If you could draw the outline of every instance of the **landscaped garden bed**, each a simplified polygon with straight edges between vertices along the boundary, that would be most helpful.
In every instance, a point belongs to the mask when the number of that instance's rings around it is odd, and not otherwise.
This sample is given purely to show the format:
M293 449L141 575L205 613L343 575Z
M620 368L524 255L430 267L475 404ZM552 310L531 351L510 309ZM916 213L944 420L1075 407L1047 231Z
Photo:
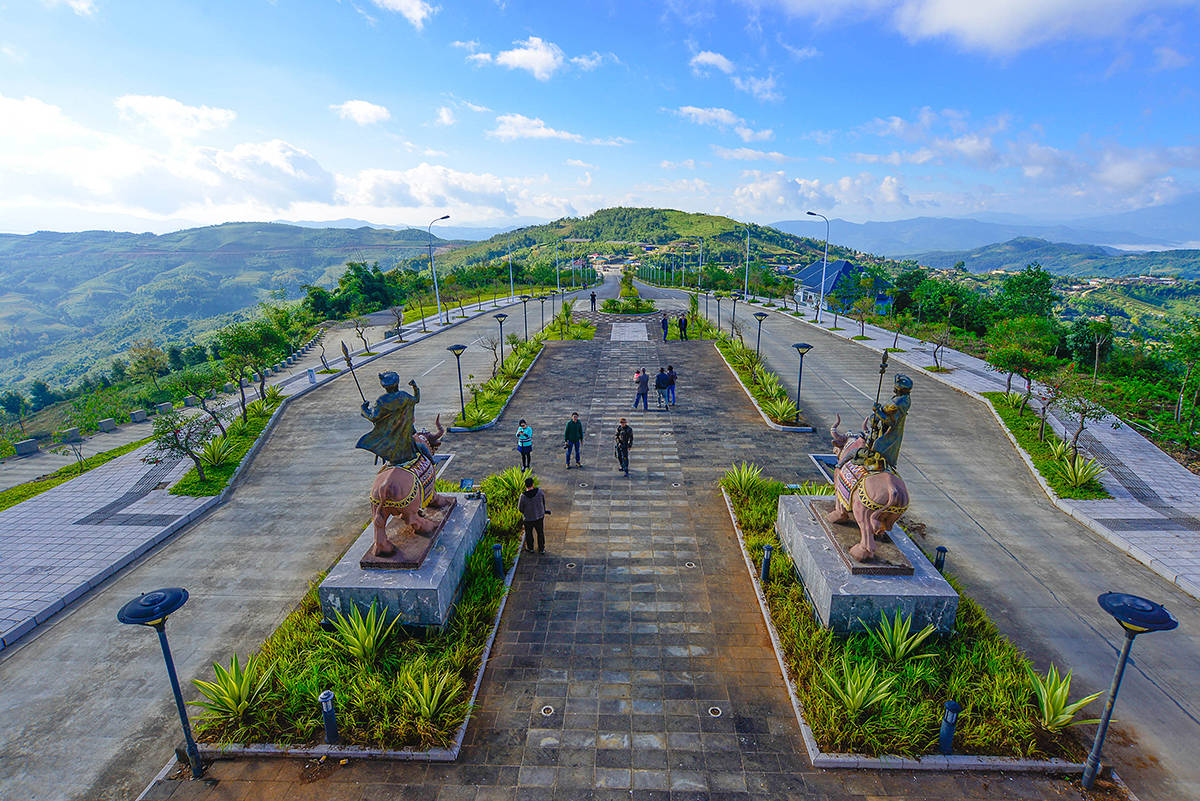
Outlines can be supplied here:
M170 494L196 497L217 496L228 485L240 465L268 425L276 409L282 404L284 397L277 387L273 386L268 388L264 399L247 404L245 417L238 416L226 425L226 433L215 437L206 445L200 457L205 466L203 480L195 468L191 469L169 490Z
M716 334L715 347L761 414L773 424L787 430L811 431L802 414L788 396L778 376L766 367L765 363L755 351L747 347L740 339L723 332Z
M766 544L773 546L768 583L754 579L761 589L791 686L820 751L875 757L919 757L938 754L938 737L944 702L951 699L962 705L954 741L954 753L1026 760L1060 759L1078 763L1086 751L1069 726L1078 712L1067 705L1070 675L1057 678L1062 697L1040 706L1036 684L1054 684L1055 677L1036 673L1027 657L996 629L982 608L949 579L961 595L953 634L905 631L905 619L870 622L873 632L846 636L836 635L821 626L774 529L779 496L786 493L831 494L832 487L822 484L788 489L783 483L764 478L757 467L744 464L730 469L721 481L752 566L760 566Z
M319 693L333 691L341 745L329 751L368 756L453 759L461 742L518 555L516 500L526 474L515 468L486 478L481 486L489 500L489 528L467 561L461 596L444 631L424 637L409 635L375 609L338 616L332 631L324 629L316 588L324 575L316 577L299 605L251 656L240 662L235 655L228 665L214 665L212 682L195 681L205 698L195 704L204 710L195 720L199 742L226 753L279 754L325 748ZM506 577L494 575L492 545L501 542Z

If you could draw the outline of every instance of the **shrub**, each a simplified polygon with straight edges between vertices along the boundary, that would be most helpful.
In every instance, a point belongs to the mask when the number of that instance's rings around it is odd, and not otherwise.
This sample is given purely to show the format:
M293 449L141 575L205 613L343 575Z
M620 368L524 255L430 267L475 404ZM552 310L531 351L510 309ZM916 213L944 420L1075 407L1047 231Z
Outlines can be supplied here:
M821 666L820 670L825 681L824 688L842 706L852 723L857 722L862 713L889 698L896 678L892 676L880 678L874 662L857 662L852 664L847 655L843 653L840 674L836 675Z
M1101 696L1104 692L1096 692L1073 703L1068 703L1072 672L1068 671L1065 676L1060 676L1055 665L1051 664L1045 678L1034 672L1027 664L1026 669L1035 697L1039 725L1048 732L1057 733L1070 726L1097 723L1098 719L1083 720L1075 721L1074 718L1082 708Z
M386 613L377 609L375 602L372 602L364 619L357 605L352 607L348 616L338 612L332 622L335 629L337 643L354 659L367 666L374 665L385 642L401 618L395 617L389 625L386 619Z
M796 406L790 399L786 397L778 397L767 400L761 404L763 410L766 415L777 423L786 424L794 422L798 411Z
M1093 482L1106 471L1105 467L1093 459L1088 459L1078 454L1073 457L1066 456L1054 465L1055 470L1067 485L1076 488L1083 487Z
M258 700L264 687L271 678L274 666L261 670L257 658L249 656L243 669L235 653L228 669L219 664L213 663L215 681L211 682L194 679L193 683L207 700L196 703L206 710L204 717L212 722L228 725L240 723Z
M722 487L732 494L748 498L760 491L766 482L762 475L762 467L743 461L730 467L722 477L720 481Z
M866 626L868 635L883 654L887 661L898 664L908 661L934 658L936 654L927 652L919 654L913 652L936 630L930 623L921 630L911 634L911 618L902 617L901 611L897 609L893 620L889 620L882 612L880 616L880 625L876 630Z
M201 461L208 467L218 467L227 463L233 459L237 449L236 445L229 437L219 436L212 439L207 443L200 454Z

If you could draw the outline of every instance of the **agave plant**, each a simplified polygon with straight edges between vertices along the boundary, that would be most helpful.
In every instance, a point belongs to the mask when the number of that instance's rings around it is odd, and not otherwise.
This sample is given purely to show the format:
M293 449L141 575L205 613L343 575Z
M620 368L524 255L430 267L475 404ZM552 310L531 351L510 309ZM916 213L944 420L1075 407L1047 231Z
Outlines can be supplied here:
M219 436L207 442L200 455L201 462L207 467L218 467L227 463L233 458L236 448L235 444L227 437Z
M272 674L274 664L261 671L257 657L249 657L243 668L235 653L228 669L219 664L213 663L215 681L211 682L194 679L193 683L207 700L195 703L206 710L203 718L218 723L235 723L241 721L246 712L255 704Z
M795 494L804 495L834 495L834 486L829 483L808 481L800 484L793 490Z
M762 487L766 481L762 476L762 468L754 464L743 462L730 466L720 481L722 487L732 494L748 497Z
M525 479L532 476L532 471L515 466L486 477L481 487L491 502L489 506L495 505L501 507L515 504L519 495L525 488L524 484Z
M1093 481L1106 471L1106 468L1093 459L1088 459L1077 453L1073 458L1066 456L1054 465L1055 470L1065 483L1072 487L1078 488L1086 485Z
M781 423L786 423L794 421L797 413L797 408L795 404L786 397L775 397L768 400L761 404L764 413L770 418L776 422Z
M866 627L867 635L879 647L887 661L898 664L911 660L920 660L934 658L937 654L929 652L917 654L916 650L935 630L933 625L929 624L919 631L911 632L912 618L902 616L901 611L897 609L892 621L881 612L879 628L874 629Z
M366 665L372 665L377 661L381 648L399 621L399 615L388 625L385 614L379 611L373 601L365 618L356 605L351 607L349 617L337 611L333 622L337 642L352 658Z
M250 425L248 421L243 419L239 416L227 425L226 430L226 438L241 437L248 437Z
M851 665L846 654L843 654L840 675L835 675L826 670L823 666L819 666L825 682L824 689L844 707L851 721L856 721L865 711L890 697L896 677L879 678L877 668L873 662L862 662Z
M1036 699L1038 719L1037 723L1049 733L1058 733L1067 727L1098 722L1099 719L1073 720L1082 708L1101 696L1103 692L1096 692L1073 703L1068 703L1072 673L1070 669L1064 676L1060 676L1055 665L1051 664L1045 677L1036 673L1026 664L1026 668Z
M1011 409L1019 409L1023 404L1025 399L1021 393L1009 391L1003 394L999 398L999 402L1004 406Z
M247 404L246 411L248 416L255 417L264 417L269 416L270 412L263 401L260 399Z
M764 393L770 397L775 398L786 397L786 393L777 375L760 366L758 383Z
M431 675L431 671L422 670L419 682L413 675L413 670L403 673L402 705L409 714L421 721L428 723L450 722L455 723L465 709L461 698L464 687L461 679L451 671L441 671L435 681Z
M266 388L264 395L264 399L267 405L272 407L277 406L281 403L284 397L282 390L278 385L271 385Z
M1047 443L1052 458L1055 462L1066 460L1069 450L1069 444L1061 440L1050 438Z

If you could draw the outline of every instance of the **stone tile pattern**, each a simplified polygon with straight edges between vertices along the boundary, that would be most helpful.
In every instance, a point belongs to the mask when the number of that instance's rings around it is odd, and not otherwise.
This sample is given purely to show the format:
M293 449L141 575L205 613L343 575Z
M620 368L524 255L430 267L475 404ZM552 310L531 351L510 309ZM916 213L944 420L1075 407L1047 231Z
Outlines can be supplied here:
M352 762L315 783L304 780L302 763L286 760L218 761L210 771L215 783L160 781L145 798L342 799L418 799L614 801L719 801L1016 798L1057 798L1063 786L1043 777L817 771L808 764L793 713L716 482L726 464L762 451L813 450L818 439L767 430L707 343L618 342L550 343L500 427L447 442L456 454L446 478L476 478L517 462L509 425L524 416L535 429L534 467L548 496L547 554L523 554L462 753L454 764ZM670 361L680 370L679 405L672 411L631 412L634 368L654 369ZM557 441L571 411L580 411L585 425L584 469L563 470ZM617 471L610 438L621 415L628 417L636 433L629 479Z

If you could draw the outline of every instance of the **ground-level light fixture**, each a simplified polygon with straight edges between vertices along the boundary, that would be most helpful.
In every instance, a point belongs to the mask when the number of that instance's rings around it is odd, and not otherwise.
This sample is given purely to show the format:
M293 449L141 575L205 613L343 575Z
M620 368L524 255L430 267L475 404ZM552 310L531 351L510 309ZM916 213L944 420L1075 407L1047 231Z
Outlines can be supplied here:
M460 393L460 408L462 417L465 424L465 398L463 388L461 369L461 355L467 349L467 345L455 344L446 348L456 357L456 362Z
M165 632L165 624L168 616L182 607L188 599L188 592L182 588L165 588L142 594L125 604L117 613L117 620L124 624L148 626L155 629L158 635L171 686L184 733L186 756L191 768L192 778L202 778L203 770L200 755L192 734L173 660Z
M1125 638L1115 671L1113 680L1093 746L1086 760L1082 778L1082 787L1090 790L1099 770L1101 753L1125 667L1134 638L1141 633L1174 630L1179 623L1162 605L1141 597L1125 593L1107 592L1097 598L1099 605L1112 616L1124 630Z

